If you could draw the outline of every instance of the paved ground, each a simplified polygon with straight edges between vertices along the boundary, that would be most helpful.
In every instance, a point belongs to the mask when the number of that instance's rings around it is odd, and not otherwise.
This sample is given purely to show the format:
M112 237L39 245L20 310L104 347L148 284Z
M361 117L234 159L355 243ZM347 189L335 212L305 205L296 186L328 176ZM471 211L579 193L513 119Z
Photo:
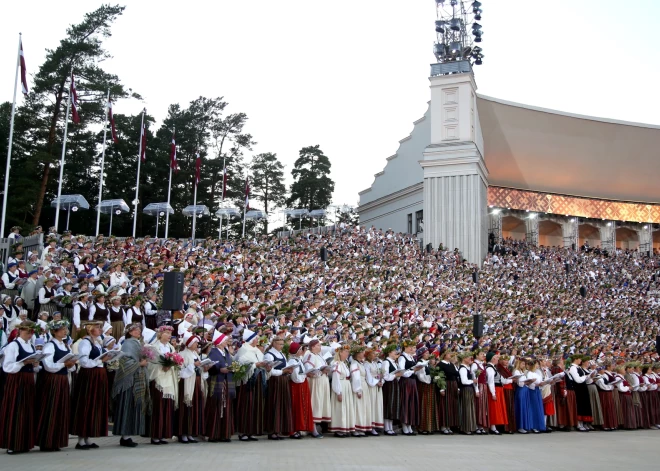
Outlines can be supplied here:
M306 469L312 471L337 470L417 470L453 469L458 470L503 470L507 471L528 470L636 470L658 470L660 431L649 430L629 432L556 433L543 435L477 436L386 437L339 439L332 437L316 440L309 438L276 442L262 439L258 442L241 443L236 440L231 443L170 444L158 447L148 444L148 440L140 438L138 447L133 449L118 447L118 438L112 437L95 440L102 447L98 450L80 451L71 448L57 453L43 453L36 451L17 456L0 455L0 469L16 471L40 469L51 471L86 471L107 470L140 471L188 471L193 469L290 471Z

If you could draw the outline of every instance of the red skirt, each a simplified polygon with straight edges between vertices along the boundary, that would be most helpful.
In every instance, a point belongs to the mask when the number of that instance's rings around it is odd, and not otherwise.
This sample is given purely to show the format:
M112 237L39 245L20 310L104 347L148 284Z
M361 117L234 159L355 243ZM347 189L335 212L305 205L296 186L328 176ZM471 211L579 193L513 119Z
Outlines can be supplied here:
M412 377L407 378L401 377L399 381L400 393L400 421L404 424L416 427L419 423L419 403L417 386L417 382L416 378Z
M437 400L436 391L437 389L434 383L428 384L421 382L418 385L418 389L420 408L420 420L419 431L426 432L434 432L440 430L442 425L441 418L439 411L441 408Z
M617 415L612 391L599 390L598 392L601 405L601 409L603 414L603 427L609 429L613 429L618 427L618 419Z
M150 389L150 394L152 402L152 409L149 429L151 438L156 440L169 439L173 437L174 402L172 398L163 398L163 394L155 386L155 381L151 381L149 385Z
M272 376L268 381L266 405L264 419L265 429L269 434L290 435L294 432L293 427L293 421L291 411L291 399L290 380L288 375L284 376Z
M489 395L487 385L482 383L475 385L475 389L479 391L479 397L475 397L475 410L477 425L481 427L487 427L489 423L488 414L489 414L488 405L489 401L487 397Z
M187 406L184 401L184 380L179 380L179 401L177 413L175 415L175 432L177 436L190 436L195 437L203 434L204 428L204 400L201 387L201 376L195 376L195 386L191 402L191 406Z
M304 431L311 432L315 430L312 413L311 394L307 380L302 383L296 383L292 382L290 386L291 392L291 396L293 423L293 428L295 432Z
M62 417L68 418L70 413L70 395L68 374L56 374L43 371L39 373L40 378L39 385L39 395L41 399L37 404L38 409L37 436L37 445L45 449L67 448L69 441L69 427L68 420L61 420Z
M71 434L86 438L97 437L106 437L108 433L108 382L105 368L93 367L95 368L81 368L75 381L71 404Z
M507 422L505 425L505 431L510 432L514 432L517 430L515 416L515 392L513 384L507 384L502 387L503 391L504 401L506 408Z
M36 388L34 373L30 372L21 372L13 374L7 374L4 393L1 399L0 414L0 447L17 452L27 452L35 446L35 430L34 411Z
M552 416L556 413L553 395L552 393L544 398L543 399L544 415L548 416Z
M558 397L557 404L557 420L559 425L562 426L572 427L577 426L578 419L577 416L577 405L576 403L575 392L571 390L567 390L567 397Z
M489 423L490 426L497 425L505 425L508 423L508 419L504 395L503 387L499 387L495 386L496 399L492 400L492 396L488 391Z

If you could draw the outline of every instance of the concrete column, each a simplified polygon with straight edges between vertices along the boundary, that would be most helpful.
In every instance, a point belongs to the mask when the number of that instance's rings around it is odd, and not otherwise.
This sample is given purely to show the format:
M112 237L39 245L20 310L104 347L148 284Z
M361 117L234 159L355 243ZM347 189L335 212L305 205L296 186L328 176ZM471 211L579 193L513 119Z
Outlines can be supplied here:
M642 229L638 230L639 242L639 251L645 254L649 251L652 251L653 241L652 233L652 229L651 225L645 225Z
M497 209L489 212L489 235L490 233L494 234L495 241L496 243L501 242L502 238L502 214L501 210Z
M534 213L525 219L526 233L526 241L534 246L539 246L539 221L537 216Z
M610 253L614 252L616 248L616 228L614 222L609 222L599 227L601 242L601 247Z

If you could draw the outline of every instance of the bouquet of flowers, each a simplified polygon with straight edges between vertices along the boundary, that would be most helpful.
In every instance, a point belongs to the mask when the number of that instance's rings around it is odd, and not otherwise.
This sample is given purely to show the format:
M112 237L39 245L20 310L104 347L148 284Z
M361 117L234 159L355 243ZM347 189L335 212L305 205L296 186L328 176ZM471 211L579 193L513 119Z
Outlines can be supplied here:
M148 346L145 346L141 348L140 357L141 359L145 359L151 362L152 361L156 358L156 353L153 348Z
M73 302L72 297L70 296L63 296L60 300L61 303L65 305L70 304Z
M236 382L241 382L247 379L247 374L250 369L251 364L242 364L236 361L235 361L230 365L229 369L233 374L233 380Z
M176 353L167 353L160 356L159 361L160 365L165 368L179 368L183 366L184 360L180 354Z
M446 380L445 373L438 367L434 367L430 369L430 373L433 383L437 386L439 390L446 390Z

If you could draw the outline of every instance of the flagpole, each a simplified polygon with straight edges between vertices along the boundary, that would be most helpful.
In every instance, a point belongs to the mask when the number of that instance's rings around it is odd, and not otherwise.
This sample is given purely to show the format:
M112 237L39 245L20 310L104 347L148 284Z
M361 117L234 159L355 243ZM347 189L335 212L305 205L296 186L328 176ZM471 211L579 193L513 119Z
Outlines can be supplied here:
M193 204L194 208L192 226L192 244L194 248L195 242L195 238L196 222L197 216L196 212L197 192L197 182L195 178L194 195L194 199Z
M225 191L226 191L225 187L226 183L226 156L223 156L223 165L222 186L221 203L221 207L224 207ZM223 215L220 215L219 238L220 242L222 239L222 231L223 219ZM229 221L229 215L228 217L228 223Z
M245 238L246 216L246 212L247 204L246 205L244 201L244 208L242 234L242 238ZM246 169L246 171L246 191L247 189L247 183L248 173ZM249 195L245 194L243 199L247 201L248 196Z
M71 98L72 93L71 90L71 84L68 97L66 116L64 130L64 134L63 141L61 158L60 163L60 170L58 186L57 200L55 220L55 228L57 232L59 230L58 221L59 223L60 204L62 185L64 162L65 164L65 158L67 138L69 114L70 114ZM73 69L71 69L70 77L73 73Z
M135 239L136 233L137 215L139 190L140 174L142 155L142 144L144 129L144 116L147 109L143 109L141 124L140 133L139 145L138 158L137 177L136 186L136 194L134 202L134 217L132 235Z
M20 66L21 35L19 32L19 44L17 54L17 60L15 78L15 84L14 89L10 123L9 139L6 164L3 199L2 210L2 217L0 225L0 238L4 237L8 191L10 163L13 139L14 120L15 112L16 98L18 77L18 73Z
M104 171L104 162L106 147L107 122L108 118L108 108L110 92L110 88L108 88L107 97L105 107L105 113L103 129L104 130L103 139L103 144L102 153L100 174L99 191L97 211L96 236L98 237L100 230L100 220L101 210L100 206L102 201L103 177Z
M168 208L166 211L166 216L165 239L169 238L168 237L169 221L169 209L171 193L172 173L172 162L170 162L169 179L168 193L167 200ZM173 130L174 136L175 134L175 125Z

